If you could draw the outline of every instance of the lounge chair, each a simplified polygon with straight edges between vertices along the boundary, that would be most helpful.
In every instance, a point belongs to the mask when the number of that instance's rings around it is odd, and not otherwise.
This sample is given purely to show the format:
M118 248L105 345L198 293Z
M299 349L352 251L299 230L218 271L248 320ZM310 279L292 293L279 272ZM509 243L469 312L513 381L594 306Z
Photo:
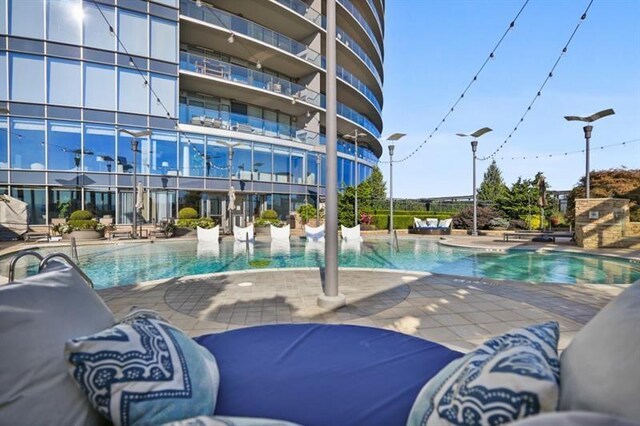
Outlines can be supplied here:
M317 227L312 227L307 225L304 226L306 239L311 241L322 242L324 241L325 229L324 225Z
M272 225L270 225L270 231L271 239L274 240L289 240L290 236L290 226L288 223L287 225L280 228Z
M354 227L349 228L341 225L341 232L343 240L350 242L362 242L363 240L360 233L360 226L359 224Z
M451 233L452 220L451 218L445 219L427 218L423 220L418 218L414 217L414 222L413 227L409 228L409 233L412 234L437 235L447 235Z
M234 226L233 229L234 240L237 242L247 242L245 241L254 242L254 231L253 224L251 224L247 227Z
M205 229L198 226L197 231L198 242L213 242L218 243L219 239L219 225L215 227L210 229Z

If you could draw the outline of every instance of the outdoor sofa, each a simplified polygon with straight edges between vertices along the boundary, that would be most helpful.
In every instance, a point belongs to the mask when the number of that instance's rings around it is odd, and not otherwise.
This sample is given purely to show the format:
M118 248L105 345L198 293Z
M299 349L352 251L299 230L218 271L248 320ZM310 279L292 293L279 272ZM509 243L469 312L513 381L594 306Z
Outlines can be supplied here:
M434 235L450 235L452 226L452 218L445 219L427 218L423 220L418 218L414 217L414 224L409 228L408 232L411 234Z
M151 311L136 311L117 323L113 314L90 286L91 282L68 259L64 262L44 258L38 274L0 287L0 382L0 423L15 425L61 424L104 425L107 414L115 424L160 424L165 420L180 420L182 415L198 418L180 425L399 425L430 424L423 416L463 415L465 425L506 423L508 416L530 416L516 425L632 425L640 416L640 369L636 368L640 357L640 282L636 282L597 314L574 338L560 360L552 347L558 336L558 323L549 323L496 337L467 355L429 341L384 329L347 325L293 324L252 327L204 335L192 340ZM481 386L469 387L468 377L462 382L464 392L448 384L457 374L477 367L478 358L493 369ZM527 389L528 382L547 389L538 402L552 412L539 414L534 400L539 389ZM134 359L131 368L120 367L118 362ZM493 349L507 351L497 356L484 356ZM500 382L505 377L518 378L514 383ZM491 380L498 380L501 388L493 390ZM222 416L205 419L200 415L215 415ZM445 399L433 399L445 391Z

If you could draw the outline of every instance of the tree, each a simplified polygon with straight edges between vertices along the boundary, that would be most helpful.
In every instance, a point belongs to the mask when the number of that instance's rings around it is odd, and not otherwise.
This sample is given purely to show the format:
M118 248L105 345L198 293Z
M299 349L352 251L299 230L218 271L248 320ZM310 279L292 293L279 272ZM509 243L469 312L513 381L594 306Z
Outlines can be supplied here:
M504 197L507 193L509 191L503 180L500 169L498 167L495 160L493 161L484 174L483 180L479 188L477 196L479 201L488 201L493 203L497 203L499 199Z
M517 220L521 219L524 220L528 219L533 215L540 214L540 210L538 206L539 192L538 184L539 180L544 174L539 171L533 179L523 179L520 176L518 179L505 194L502 198L498 199L497 203L497 207L501 210L511 219ZM546 201L547 199L547 206L553 206L552 198L547 191ZM545 218L551 215L551 208L545 208ZM551 187L547 183L547 190Z
M380 169L376 167L372 170L372 174L358 186L358 205L360 212L369 212L373 210L374 206L379 205L386 201L386 184ZM349 186L339 194L338 201L338 215L339 223L344 226L351 227L355 225L356 221L354 209L355 203L355 187Z

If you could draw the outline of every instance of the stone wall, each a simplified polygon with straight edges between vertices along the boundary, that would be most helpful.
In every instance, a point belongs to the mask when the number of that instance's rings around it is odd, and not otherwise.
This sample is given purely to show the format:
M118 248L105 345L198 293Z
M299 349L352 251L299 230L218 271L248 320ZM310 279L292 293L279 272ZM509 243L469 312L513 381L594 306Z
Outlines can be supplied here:
M640 236L640 223L629 221L629 200L613 198L599 198L597 199L576 199L576 242L578 246L588 248L599 248L603 247L614 248L631 247L637 243L636 238Z

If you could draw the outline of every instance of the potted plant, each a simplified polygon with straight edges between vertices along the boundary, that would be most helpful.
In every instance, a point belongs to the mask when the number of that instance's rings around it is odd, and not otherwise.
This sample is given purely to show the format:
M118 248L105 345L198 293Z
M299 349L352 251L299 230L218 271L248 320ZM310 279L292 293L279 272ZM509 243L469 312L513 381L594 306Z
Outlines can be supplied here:
M93 240L103 238L104 234L105 226L93 218L93 214L91 212L84 210L77 210L72 213L66 223L54 225L53 230L58 233L61 234L63 239L69 239L73 237L77 240Z
M270 235L270 225L278 226L280 223L277 212L273 210L265 210L262 214L260 219L257 219L254 223L254 230L255 234L264 235Z
M299 215L301 219L303 225L308 223L311 218L315 218L316 216L316 209L313 205L309 204L303 204L298 207L297 212Z
M69 209L71 205L70 201L66 201L62 202L60 200L57 204L58 216L58 218L52 218L51 221L52 225L58 225L63 224L66 222Z
M173 235L178 237L185 236L197 236L197 227L208 229L215 227L216 223L214 219L207 217L199 217L197 211L190 207L184 207L178 213L178 219L174 228L173 225L171 231Z

